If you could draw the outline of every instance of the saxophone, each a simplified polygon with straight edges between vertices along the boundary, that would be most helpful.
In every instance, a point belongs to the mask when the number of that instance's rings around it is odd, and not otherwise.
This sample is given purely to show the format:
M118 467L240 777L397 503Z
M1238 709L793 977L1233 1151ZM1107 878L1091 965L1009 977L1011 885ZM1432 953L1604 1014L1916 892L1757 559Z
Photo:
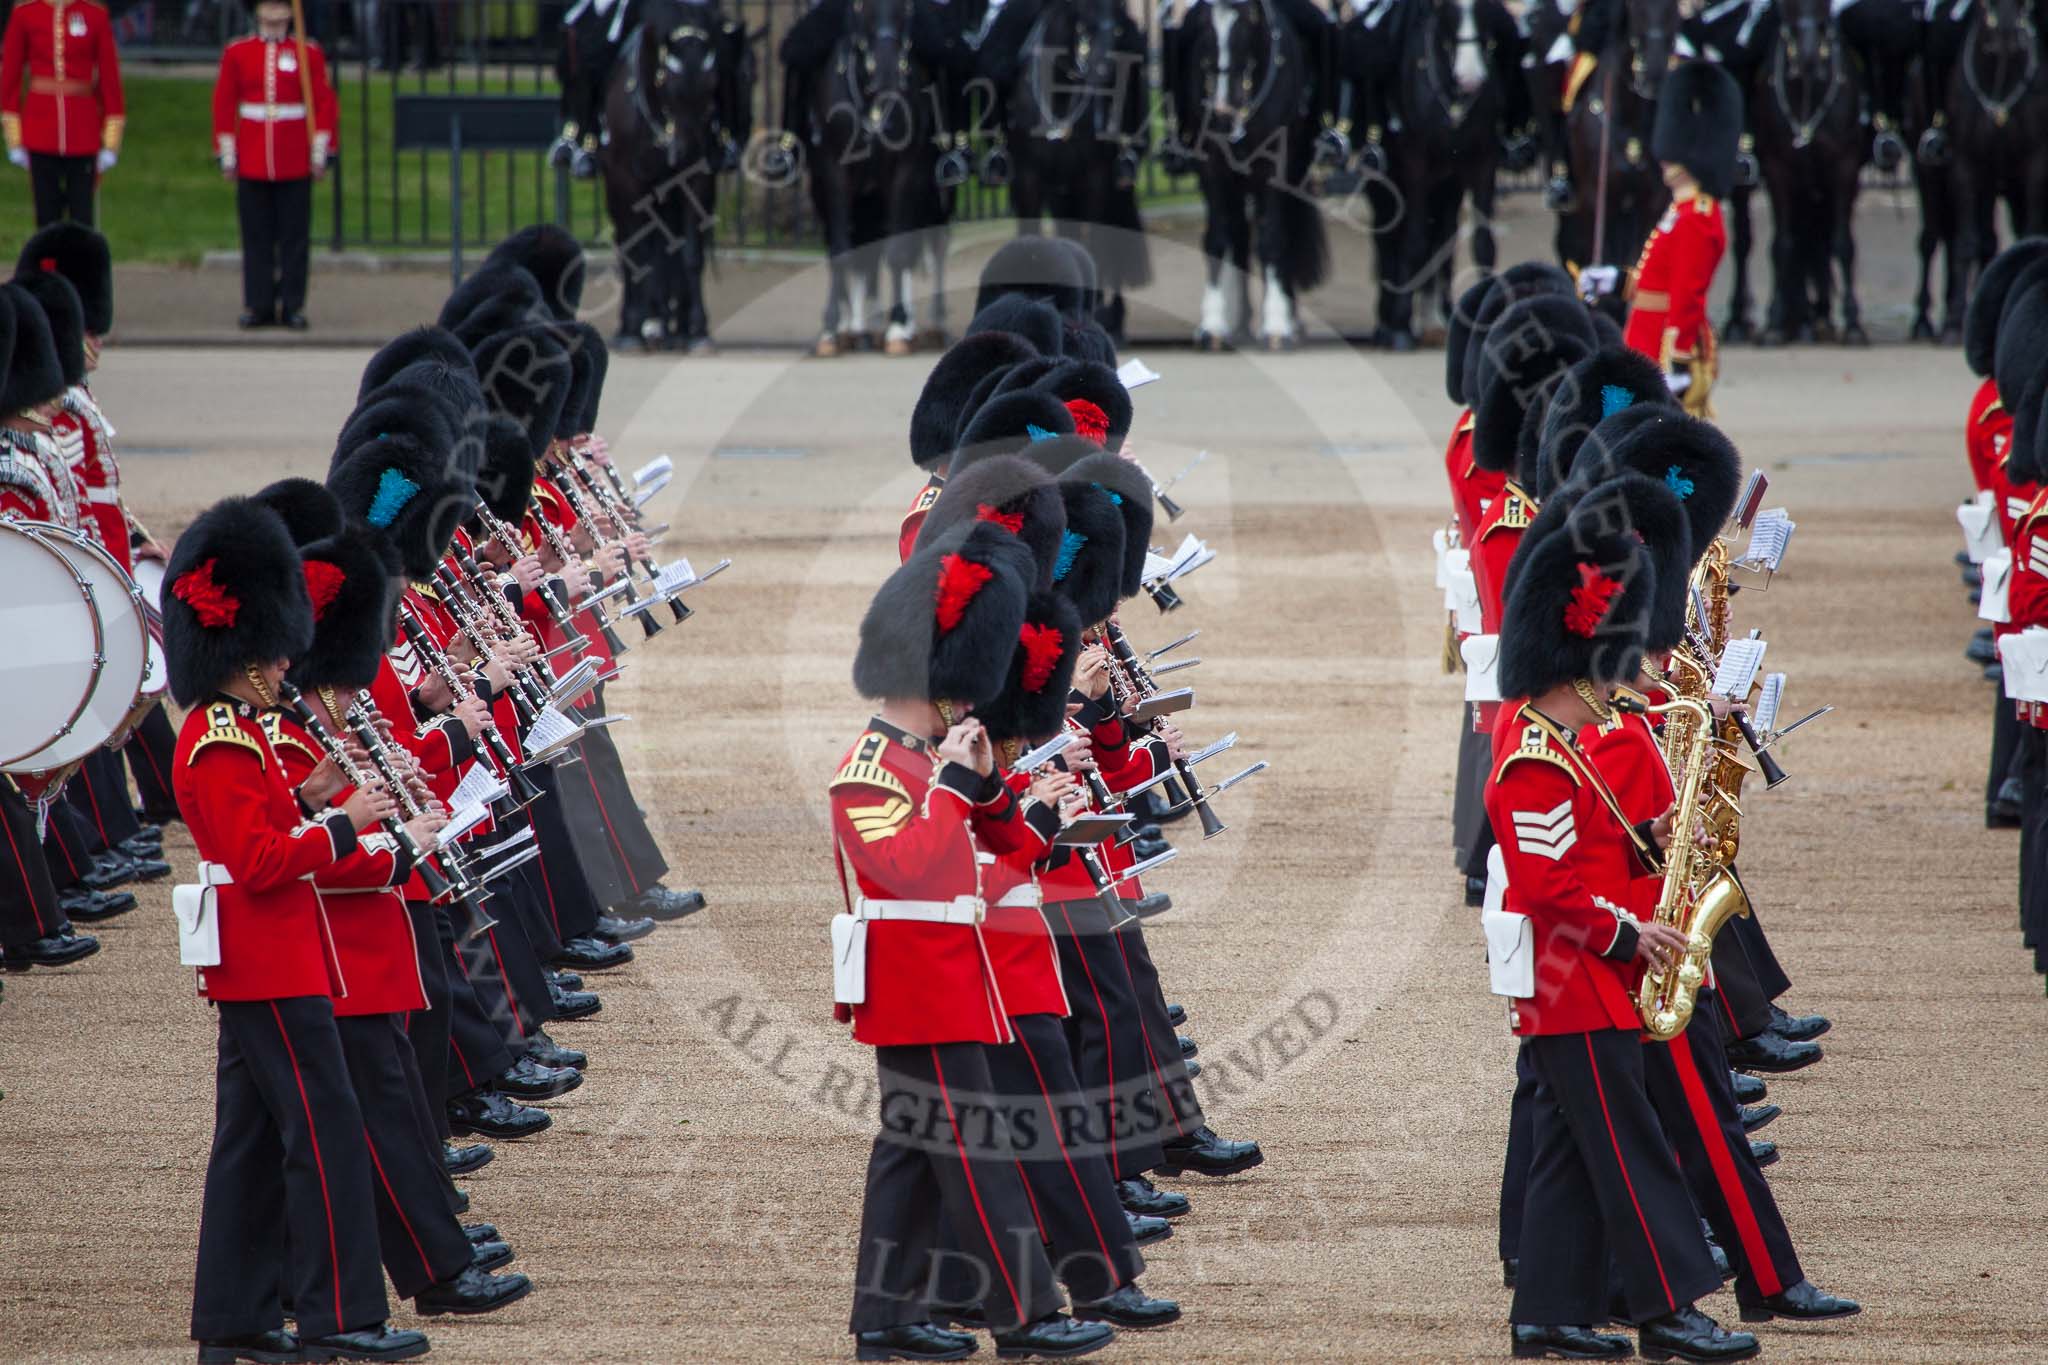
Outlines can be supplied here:
M1662 1042L1682 1034L1694 1012L1698 992L1705 979L1716 933L1734 916L1750 914L1748 899L1733 872L1714 853L1697 847L1693 839L1715 794L1707 783L1721 747L1710 708L1698 700L1682 698L1642 710L1666 718L1667 743L1675 725L1685 737L1684 763L1679 772L1672 842L1665 855L1664 878L1654 918L1681 930L1687 937L1684 953L1664 968L1646 971L1637 993L1637 1010L1645 1031Z

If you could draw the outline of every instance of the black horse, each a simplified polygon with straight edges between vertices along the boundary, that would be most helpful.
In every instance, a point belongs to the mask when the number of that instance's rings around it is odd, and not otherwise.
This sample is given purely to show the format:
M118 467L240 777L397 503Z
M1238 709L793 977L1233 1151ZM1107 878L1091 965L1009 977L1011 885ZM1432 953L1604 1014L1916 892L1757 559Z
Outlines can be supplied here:
M1520 107L1523 92L1518 78L1504 83L1496 73L1519 70L1520 44L1511 18L1497 0L1427 0L1406 16L1392 105L1394 126L1387 137L1392 194L1381 196L1380 207L1392 210L1376 224L1379 288L1377 340L1400 352L1414 349L1414 296L1432 290L1446 319L1461 206L1469 198L1472 208L1471 251L1477 270L1490 274L1497 258L1492 227L1503 125L1520 120L1509 112Z
M867 305L886 266L894 289L883 344L890 355L910 354L920 333L910 274L924 260L933 272L934 327L943 331L943 268L951 194L939 186L933 76L914 55L909 38L915 0L859 0L810 93L807 158L811 199L823 229L830 262L830 285L815 355L834 356L850 346L873 347Z
M1948 124L1953 152L1953 186L1956 216L1956 254L1963 268L1951 272L1950 317L1961 317L1970 279L1997 253L1997 205L2005 203L2015 235L2029 235L2048 229L2048 80L2043 79L2041 47L2031 4L2024 0L1977 0L1949 88Z
M1195 165L1207 211L1203 242L1208 273L1195 340L1210 349L1221 349L1249 334L1249 276L1254 240L1264 286L1258 336L1270 350L1290 349L1299 339L1297 296L1321 282L1327 270L1328 246L1319 208L1306 189L1318 131L1300 36L1265 0L1198 0L1181 23L1173 98L1177 139Z
M1913 340L1932 340L1943 346L1960 344L1962 316L1955 303L1963 297L1961 279L1969 272L1960 257L1957 229L1955 185L1949 157L1945 154L1932 161L1922 154L1911 159L1919 212L1919 228L1916 238L1918 273L1910 335ZM1928 134L1935 129L1933 119L1935 82L1930 81L1929 66L1936 56L1931 51L1909 72L1905 132L1909 146L1929 146ZM1934 264L1937 254L1942 258L1942 312L1938 325L1934 313ZM1946 148L1946 131L1943 127L1940 146Z
M555 66L559 88L560 134L550 153L551 165L568 166L577 178L590 178L598 174L598 151L603 135L604 103L614 67L628 35L637 27L643 0L577 0L564 15L558 32Z
M1577 265L1603 263L1631 265L1670 199L1650 147L1655 101L1674 52L1679 31L1678 0L1624 0L1625 37L1608 43L1566 117L1566 136L1576 194L1574 205L1559 215L1555 245L1560 261Z
M1097 262L1103 299L1099 318L1114 338L1122 335L1124 292L1151 282L1150 257L1137 202L1136 178L1145 149L1149 113L1144 36L1130 20L1121 0L1047 0L1033 8L1027 0L1009 0L983 48L983 74L1003 89L1004 134L1014 165L1008 190L1021 233L1035 233L1049 214L1058 233L1083 241ZM1015 49L1008 44L1018 25L1029 23Z
M1725 322L1717 334L1723 344L1751 341L1755 336L1750 268L1754 239L1751 204L1761 177L1754 153L1755 112L1763 85L1758 73L1776 41L1780 11L1776 4L1760 5L1747 0L1713 0L1682 20L1681 34L1703 59L1718 63L1735 79L1744 96L1744 135L1735 182L1724 215L1728 228L1732 283Z
M1867 141L1863 134L1857 89L1841 35L1830 12L1830 0L1779 0L1781 18L1776 43L1757 75L1761 85L1754 100L1756 151L1773 212L1773 296L1764 343L1832 339L1834 271L1840 270L1842 328L1839 337L1845 344L1868 345L1854 286L1855 256L1853 213Z
M618 343L626 347L679 345L694 353L711 349L702 278L714 235L716 177L724 159L720 110L722 87L750 97L753 75L751 49L743 30L726 25L716 4L692 0L645 0L642 22L627 37L606 93L605 118L608 133L601 150L606 196L621 273L621 312Z

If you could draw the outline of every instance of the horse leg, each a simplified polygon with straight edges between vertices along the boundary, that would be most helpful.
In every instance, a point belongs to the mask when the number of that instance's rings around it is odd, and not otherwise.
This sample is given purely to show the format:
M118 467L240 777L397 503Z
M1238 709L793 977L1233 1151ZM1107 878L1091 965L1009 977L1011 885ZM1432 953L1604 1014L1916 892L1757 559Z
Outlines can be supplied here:
M943 222L929 230L927 237L927 249L932 277L931 302L931 325L919 339L940 348L946 344L946 272L949 230Z
M1765 329L1758 339L1760 346L1782 346L1789 340L1795 326L1793 294L1804 289L1799 277L1794 245L1794 227L1789 188L1782 183L1782 176L1774 176L1768 192L1773 217L1770 244L1772 275L1771 297Z
M1252 256L1253 218L1254 206L1247 186L1240 183L1233 186L1229 199L1230 209L1228 220L1231 235L1229 253L1233 271L1228 278L1228 308L1229 334L1234 340L1243 338L1248 332L1250 324L1250 268ZM1278 227L1277 219L1272 223L1260 223L1260 236Z
M850 288L851 224L851 187L830 163L834 158L819 157L812 160L812 175L826 177L820 182L818 195L828 260L828 292L820 336L814 346L814 354L820 357L837 356L843 350L842 309Z
M1474 223L1471 246L1474 265L1480 277L1494 273L1497 260L1497 245L1492 225L1495 211L1497 187L1493 168L1488 168L1485 174L1476 177L1469 189Z
M1289 192L1285 187L1269 184L1259 192L1260 225L1258 235L1258 252L1263 282L1261 305L1260 340L1269 351L1292 350L1298 343L1298 322L1293 294L1284 271L1288 245L1282 235L1285 218L1278 196Z
M890 262L888 269L893 282L893 295L888 324L884 336L885 354L892 356L908 356L914 351L914 340L917 334L914 298L914 272L911 264Z
M1214 351L1223 349L1227 343L1229 328L1225 275L1228 269L1229 229L1225 222L1227 182L1205 174L1201 182L1206 204L1205 224L1202 243L1205 267L1205 285L1201 301L1195 340L1198 347Z
M1832 206L1834 215L1834 255L1840 266L1842 309L1842 341L1845 345L1868 346L1869 339L1860 321L1860 304L1854 287L1857 251L1853 220L1857 186L1854 176L1837 174Z

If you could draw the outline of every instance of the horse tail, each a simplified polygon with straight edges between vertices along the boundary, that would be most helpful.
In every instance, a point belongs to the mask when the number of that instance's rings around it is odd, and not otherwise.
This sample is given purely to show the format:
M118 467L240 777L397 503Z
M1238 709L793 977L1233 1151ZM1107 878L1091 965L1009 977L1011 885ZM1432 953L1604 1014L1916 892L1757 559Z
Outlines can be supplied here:
M1102 226L1109 231L1089 235L1090 241L1106 290L1129 290L1143 287L1154 281L1148 241L1139 209L1136 186L1110 189L1103 207Z
M1297 294L1314 289L1325 280L1329 266L1329 250L1323 217L1317 202L1303 194L1283 188L1275 197L1279 221L1277 226L1281 236L1281 269L1283 278L1291 291Z

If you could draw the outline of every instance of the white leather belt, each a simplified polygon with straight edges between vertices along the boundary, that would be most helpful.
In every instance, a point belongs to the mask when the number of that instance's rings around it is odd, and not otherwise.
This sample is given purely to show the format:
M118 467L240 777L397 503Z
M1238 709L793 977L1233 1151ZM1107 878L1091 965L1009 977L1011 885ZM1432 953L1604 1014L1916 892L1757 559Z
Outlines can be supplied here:
M855 913L862 921L893 920L968 925L979 924L985 916L985 905L980 897L962 895L947 901L903 900L877 900L861 898L855 902Z
M233 884L233 879L229 870L223 864L202 860L197 864L196 879L198 884L205 887L214 887Z
M306 119L306 105L297 103L270 105L259 103L241 103L239 107L240 118L258 122L298 120Z
M95 504L116 505L120 504L120 498L117 490L109 487L93 487L86 490L86 500Z
M997 905L1001 907L1020 907L1039 908L1042 904L1042 891L1036 882L1023 882L1014 887L998 900Z

